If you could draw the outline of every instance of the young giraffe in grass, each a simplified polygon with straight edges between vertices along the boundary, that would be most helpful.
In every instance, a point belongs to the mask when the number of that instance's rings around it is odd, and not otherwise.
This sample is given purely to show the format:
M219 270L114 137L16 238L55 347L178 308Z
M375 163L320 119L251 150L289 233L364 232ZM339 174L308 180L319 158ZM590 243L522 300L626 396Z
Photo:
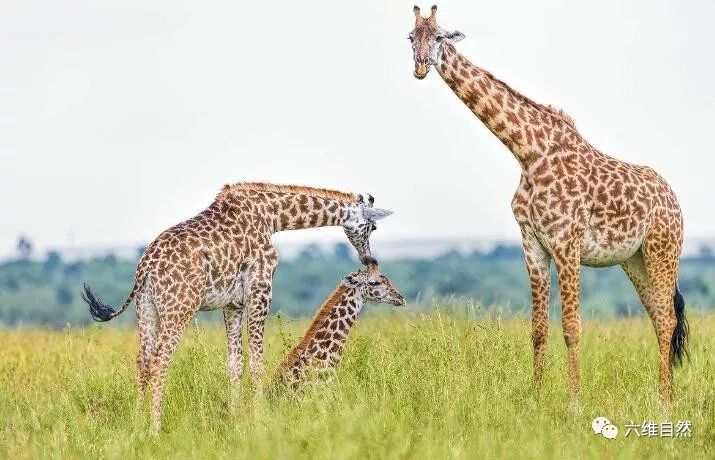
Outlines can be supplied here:
M363 307L365 301L388 303L398 306L405 306L405 300L401 293L394 287L389 279L380 273L376 262L371 262L366 270L362 270L346 275L338 286L318 310L310 323L306 332L301 340L284 359L276 375L275 382L296 389L312 372L319 376L331 376L341 359L341 355L351 328Z
M135 298L140 348L137 360L139 388L142 394L150 385L152 400L151 407L152 421L155 428L160 426L163 389L169 362L186 327L199 310L223 309L228 341L228 367L231 382L240 381L243 369L241 337L243 315L246 310L249 341L249 368L254 385L258 390L264 367L263 338L265 321L270 307L273 275L277 264L277 254L271 242L271 235L277 231L327 226L341 226L364 263L372 259L369 242L370 233L376 228L375 221L389 215L390 211L373 208L373 199L369 194L366 202L362 195L315 188L254 183L240 183L225 186L211 205L198 215L161 233L147 249L138 263L134 287L122 307L117 311L99 301L85 284L85 297L94 320L107 321L121 314Z
M536 103L470 62L457 52L453 44L465 37L459 31L445 31L436 24L436 6L432 7L430 16L424 19L415 5L415 27L409 34L414 54L415 78L424 79L431 65L461 100L514 155L521 167L521 178L511 206L522 233L524 254L532 289L532 333L534 356L534 379L537 389L541 381L547 336L550 289L550 263L554 261L558 275L562 305L562 328L567 347L571 389L574 399L580 389L579 340L581 325L579 310L579 287L580 265L600 267L620 264L632 282L653 323L659 346L659 394L668 403L672 397L672 365L680 363L686 351L688 330L684 312L684 303L676 284L682 241L683 226L680 208L674 193L662 177L650 168L622 162L603 154L583 139L568 116L559 110Z

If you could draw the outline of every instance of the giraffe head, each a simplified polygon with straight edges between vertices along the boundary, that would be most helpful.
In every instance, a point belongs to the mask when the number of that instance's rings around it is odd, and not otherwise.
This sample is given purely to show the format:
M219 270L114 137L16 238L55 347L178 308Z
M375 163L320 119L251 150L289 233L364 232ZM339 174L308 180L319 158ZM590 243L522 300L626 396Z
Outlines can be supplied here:
M359 271L353 272L343 277L342 283L348 287L359 290L365 300L380 303L387 303L399 306L405 306L405 300L401 293L397 290L388 278L380 273L376 261L372 260L368 264L367 268Z
M379 220L392 214L392 211L373 207L374 199L371 195L367 194L367 201L361 193L356 203L351 207L349 217L343 224L343 228L350 242L357 251L360 259L363 264L367 265L374 260L372 257L369 240L371 234L377 227L375 221Z
M415 26L408 37L412 44L415 67L414 76L419 79L425 78L431 66L438 64L442 55L444 43L454 43L463 39L464 35L458 31L447 31L438 26L436 22L436 17L437 5L431 7L431 14L428 18L421 17L419 6L414 6Z

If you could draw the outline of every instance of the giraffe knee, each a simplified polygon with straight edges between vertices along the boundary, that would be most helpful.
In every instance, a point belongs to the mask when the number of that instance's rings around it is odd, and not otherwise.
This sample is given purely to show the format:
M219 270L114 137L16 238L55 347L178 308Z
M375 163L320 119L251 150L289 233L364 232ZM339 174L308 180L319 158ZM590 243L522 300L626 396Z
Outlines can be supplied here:
M535 350L540 350L545 346L547 339L548 334L546 330L540 329L536 329L532 331L532 345Z
M580 339L580 331L576 328L574 329L565 329L563 334L565 342L568 348L574 347L579 345Z
M250 363L249 370L252 376L259 376L263 374L265 370L265 367L263 362L256 362L255 360Z
M262 362L252 362L250 366L250 372L253 373L263 373L264 371L264 366Z
M229 357L227 368L228 368L229 375L232 381L236 381L241 379L243 374L243 364L242 357Z

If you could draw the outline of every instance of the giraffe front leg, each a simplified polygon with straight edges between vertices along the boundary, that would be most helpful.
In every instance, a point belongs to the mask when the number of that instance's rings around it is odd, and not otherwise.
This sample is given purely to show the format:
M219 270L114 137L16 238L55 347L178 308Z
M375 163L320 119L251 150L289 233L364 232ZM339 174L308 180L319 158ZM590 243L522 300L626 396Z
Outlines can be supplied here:
M250 299L248 305L248 318L247 331L249 339L249 368L252 384L257 393L260 394L262 389L262 379L265 370L264 359L264 334L266 318L270 309L272 294L271 282L267 280L254 282L252 287Z
M242 321L244 312L244 306L239 304L231 304L224 308L224 320L227 336L227 347L228 351L227 364L230 379L231 383L237 383L241 380L243 373L242 325Z
M530 281L532 300L532 334L533 356L533 383L536 390L540 390L543 374L543 364L547 344L549 321L550 275L551 256L545 251L533 234L527 229L522 229L524 255Z
M244 310L243 304L231 304L224 308L224 320L227 336L227 365L230 383L229 408L230 412L235 412L240 398L239 392L240 388L240 383L243 373L242 330L242 322Z
M581 324L579 305L580 285L580 238L575 238L565 246L553 251L553 255L556 266L562 304L562 325L564 337L568 351L568 361L570 382L573 406L577 403L577 397L580 390L580 377L579 348Z

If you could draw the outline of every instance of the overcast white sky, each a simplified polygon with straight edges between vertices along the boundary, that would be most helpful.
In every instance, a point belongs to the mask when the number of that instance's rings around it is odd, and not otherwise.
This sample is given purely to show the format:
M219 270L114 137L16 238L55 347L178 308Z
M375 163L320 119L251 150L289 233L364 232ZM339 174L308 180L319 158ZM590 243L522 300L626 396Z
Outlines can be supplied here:
M374 235L377 241L407 237L519 238L509 205L518 181L519 167L509 152L482 126L433 71L425 81L415 81L407 34L413 26L412 1L347 1L113 2L4 0L0 17L0 203L0 255L12 252L18 234L27 233L39 248L128 244L150 242L160 231L206 208L223 183L250 180L302 184L373 193L379 206L395 210ZM564 108L590 143L621 160L653 166L672 184L684 209L687 238L715 236L712 184L715 155L710 137L715 119L714 1L641 1L601 0L584 3L565 0L496 2L440 1L439 25L467 34L457 48L471 60L535 100ZM342 239L339 229L295 232L283 240ZM419 3L425 12L432 3Z

